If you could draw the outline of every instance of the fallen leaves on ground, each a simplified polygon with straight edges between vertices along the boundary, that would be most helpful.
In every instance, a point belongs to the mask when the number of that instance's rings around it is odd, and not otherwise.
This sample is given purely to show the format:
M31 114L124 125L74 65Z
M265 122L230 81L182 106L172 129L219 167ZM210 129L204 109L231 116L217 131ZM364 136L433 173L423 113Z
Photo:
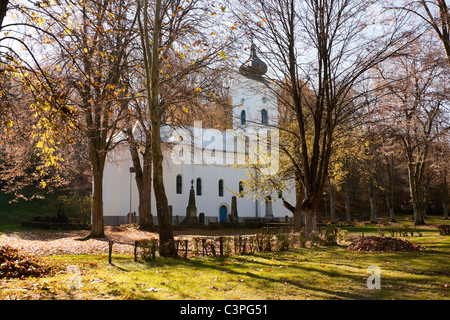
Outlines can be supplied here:
M90 231L39 231L33 230L0 235L0 246L7 246L16 249L21 253L39 256L87 254L108 254L109 249L108 242L110 240L114 241L113 250L114 254L133 254L135 240L147 239L158 235L154 233L135 229L120 227L105 227L105 232L106 238L102 239L96 239L80 240L88 235Z
M30 276L37 277L52 274L60 269L57 266L57 265L46 263L31 255L21 253L16 249L6 246L2 246L0 249L0 279L9 278L18 278L23 279Z
M407 251L420 250L426 249L422 246L414 243L412 243L405 239L401 239L389 237L370 236L355 241L350 244L346 249L358 252L360 251L379 252Z

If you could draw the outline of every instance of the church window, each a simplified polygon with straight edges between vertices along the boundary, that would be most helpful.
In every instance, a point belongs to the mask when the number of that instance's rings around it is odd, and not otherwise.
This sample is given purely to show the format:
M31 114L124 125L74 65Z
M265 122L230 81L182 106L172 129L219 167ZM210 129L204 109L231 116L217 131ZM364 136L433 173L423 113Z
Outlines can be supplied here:
M202 182L201 178L197 178L196 183L196 194L197 196L201 196L202 194Z
M182 177L181 175L177 175L176 180L176 193L178 194L182 194Z
M245 110L242 110L241 113L241 125L245 125L246 123L246 114Z
M224 195L224 184L222 179L220 179L218 183L218 192L220 197L223 197Z
M262 120L262 124L264 125L268 125L268 114L266 109L262 109L261 114Z

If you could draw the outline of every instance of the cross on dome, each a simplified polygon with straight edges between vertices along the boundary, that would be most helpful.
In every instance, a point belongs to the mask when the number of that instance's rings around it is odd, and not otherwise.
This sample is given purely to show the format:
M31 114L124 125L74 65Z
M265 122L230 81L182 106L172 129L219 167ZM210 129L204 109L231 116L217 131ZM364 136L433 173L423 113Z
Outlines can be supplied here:
M258 58L256 51L256 45L252 43L251 48L250 56L248 60L242 64L240 68L239 69L239 73L244 76L252 78L261 79L263 75L267 72L267 66L262 60Z

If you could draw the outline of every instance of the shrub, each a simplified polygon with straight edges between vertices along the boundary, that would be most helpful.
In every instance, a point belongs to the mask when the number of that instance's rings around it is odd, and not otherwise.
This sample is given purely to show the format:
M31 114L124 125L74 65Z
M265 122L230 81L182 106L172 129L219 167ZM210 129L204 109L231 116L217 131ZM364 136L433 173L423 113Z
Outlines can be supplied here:
M309 237L309 241L310 239L311 244L315 245L319 245L323 243L322 237L321 233L317 231L312 231Z
M450 225L439 225L438 228L439 234L442 235L450 235Z
M92 202L92 197L90 194L84 195L79 194L75 192L71 192L70 194L61 196L57 198L59 202L63 205L63 210L66 216L72 218L72 219L81 223L90 223L91 210Z
M276 238L277 251L288 251L290 246L291 240L292 240L289 234L278 234L277 233Z
M341 230L338 232L337 239L337 243L339 243L343 242L347 239L348 233L348 231L346 230Z
M416 232L418 236L422 236L422 232L415 227L408 226L408 225L395 224L385 229L390 233L391 237L393 237L397 236L402 237L412 236L413 237Z
M305 247L306 245L307 239L305 231L303 229L297 234L296 235L298 239L297 240L300 246L301 247Z
M316 231L312 232L310 236L310 240L313 245L315 244L322 245L335 245L339 243L340 242L344 241L347 235L347 231L346 230L342 230L339 228L335 226L331 226L326 228L321 231Z
M265 252L271 252L272 250L272 241L273 235L267 234L262 236L262 251Z
M151 259L155 259L156 252L157 246L157 240L152 238L153 239L146 239L137 241L139 245L142 249L141 254L141 258L145 261L147 261Z
M380 236L384 237L385 235L385 230L383 225L379 224L378 226L377 224L377 230L380 235Z

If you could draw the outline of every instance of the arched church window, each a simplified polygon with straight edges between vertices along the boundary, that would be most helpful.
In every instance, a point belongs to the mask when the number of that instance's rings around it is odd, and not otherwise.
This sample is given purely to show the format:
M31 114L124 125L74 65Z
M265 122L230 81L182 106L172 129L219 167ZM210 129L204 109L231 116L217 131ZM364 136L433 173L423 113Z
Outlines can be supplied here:
M220 197L223 197L224 195L224 184L222 179L220 179L218 183L218 193Z
M245 125L246 123L246 114L245 110L242 110L241 113L241 125Z
M262 124L264 125L268 125L268 113L266 109L262 109L261 114L262 120Z
M181 175L177 175L176 180L176 193L178 194L182 194L182 177Z
M196 194L197 196L201 196L202 194L202 182L201 178L197 178L196 183Z

